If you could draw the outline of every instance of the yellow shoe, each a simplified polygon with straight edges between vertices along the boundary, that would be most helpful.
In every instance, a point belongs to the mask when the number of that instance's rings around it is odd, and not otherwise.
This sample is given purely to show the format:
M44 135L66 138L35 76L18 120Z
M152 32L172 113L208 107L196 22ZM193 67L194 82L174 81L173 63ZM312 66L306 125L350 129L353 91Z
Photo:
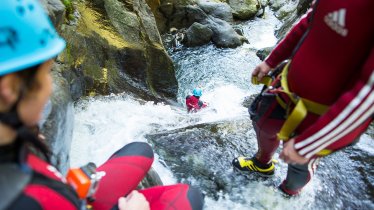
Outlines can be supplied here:
M235 168L241 171L248 172L256 172L260 174L260 175L269 176L274 175L275 167L272 161L268 164L263 164L258 161L255 157L250 158L244 157L233 158L232 164L234 167Z

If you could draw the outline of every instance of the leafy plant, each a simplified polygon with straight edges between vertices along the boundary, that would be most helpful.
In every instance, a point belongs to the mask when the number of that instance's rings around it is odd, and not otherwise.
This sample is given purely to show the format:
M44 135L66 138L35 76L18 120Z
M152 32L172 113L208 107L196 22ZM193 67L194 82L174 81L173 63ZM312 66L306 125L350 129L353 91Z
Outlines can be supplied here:
M66 9L66 17L68 20L72 20L74 18L73 14L74 12L74 8L72 2L72 0L61 0L64 5Z

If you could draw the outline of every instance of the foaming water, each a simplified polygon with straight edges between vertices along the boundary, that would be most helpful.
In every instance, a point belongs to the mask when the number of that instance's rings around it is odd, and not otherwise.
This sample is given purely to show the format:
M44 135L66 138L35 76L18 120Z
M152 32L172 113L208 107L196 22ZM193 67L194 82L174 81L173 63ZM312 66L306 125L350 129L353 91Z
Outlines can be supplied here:
M224 86L221 86L204 92L204 96L201 97L201 99L209 104L208 108L204 109L197 113L193 114L201 116L201 122L212 122L222 120L227 120L231 118L235 118L239 116L248 115L247 109L241 105L241 104L246 96L254 94L253 92L249 91L245 91L233 85L228 85Z
M374 156L374 151L373 140L369 135L365 134L361 136L360 140L355 146L360 149L369 153L369 154L373 154Z
M218 200L216 200L209 198L206 199L206 203L207 209L222 210L232 209L233 210L241 210L245 209L247 210L270 209L276 210L293 209L311 209L311 207L315 198L315 190L311 189L316 186L315 181L305 188L302 195L298 197L294 198L287 198L280 193L276 188L267 186L267 185L261 182L254 182L247 184L243 186L244 190L235 191L230 194L221 194Z
M253 20L241 24L243 28L244 34L244 36L248 39L249 43L243 47L255 48L253 49L259 49L267 47L271 47L275 45L278 40L277 39L274 35L274 30L279 26L281 22L277 19L269 9L270 8L266 8L264 18L260 18L258 17Z
M206 93L204 100L211 101L209 108L198 113L192 114L188 114L184 107L174 107L160 103L156 104L151 101L142 101L131 97L124 94L85 99L75 105L75 118L73 138L70 155L71 159L71 166L75 167L83 165L88 162L93 162L99 165L106 161L114 152L130 142L137 141L146 142L145 135L179 128L202 123L228 119L232 117L246 114L246 109L241 106L241 102L243 98L247 93L234 86L227 86L218 88ZM175 179L170 171L156 154L156 159L153 166L160 175L165 184L175 183ZM237 94L230 94L229 101L226 101L227 98L220 98L219 95L223 91L235 92Z
M71 154L71 166L80 166L90 161L99 165L106 161L110 155L127 144L134 141L145 141L144 134L163 128L171 127L179 121L183 121L183 114L182 119L177 116L178 110L174 110L169 106L162 104L156 104L149 102L140 101L133 98L122 95L120 96L111 96L95 98L80 101L75 108L75 121L72 147ZM172 180L169 172L163 170L168 176ZM167 179L163 182L169 183L171 181Z

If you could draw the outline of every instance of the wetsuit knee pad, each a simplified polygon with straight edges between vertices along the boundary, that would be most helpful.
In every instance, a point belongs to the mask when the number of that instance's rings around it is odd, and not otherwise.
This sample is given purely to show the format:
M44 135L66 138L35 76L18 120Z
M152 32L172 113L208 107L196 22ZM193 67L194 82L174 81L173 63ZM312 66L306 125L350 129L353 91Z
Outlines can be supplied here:
M153 151L150 145L146 143L142 142L133 142L126 145L114 153L111 157L111 158L115 157L134 156L141 156L153 159L154 155Z

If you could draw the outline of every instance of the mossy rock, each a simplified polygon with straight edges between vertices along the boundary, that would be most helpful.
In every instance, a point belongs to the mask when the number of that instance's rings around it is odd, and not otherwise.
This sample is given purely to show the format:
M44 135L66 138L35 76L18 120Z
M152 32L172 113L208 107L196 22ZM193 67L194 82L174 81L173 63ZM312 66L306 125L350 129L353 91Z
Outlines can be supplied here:
M171 98L175 98L177 82L175 77L173 64L162 44L153 15L150 9L143 0L135 1L125 5L123 1L115 0L106 0L100 1L98 0L93 3L89 2L86 3L82 2L76 5L81 17L76 26L65 26L62 34L67 41L67 48L61 55L59 59L70 67L66 71L79 70L82 74L74 76L84 78L71 80L72 85L78 81L89 81L94 84L85 84L86 89L85 95L92 95L93 93L104 94L123 92L128 89L141 89L143 93ZM134 8L129 9L130 5Z

